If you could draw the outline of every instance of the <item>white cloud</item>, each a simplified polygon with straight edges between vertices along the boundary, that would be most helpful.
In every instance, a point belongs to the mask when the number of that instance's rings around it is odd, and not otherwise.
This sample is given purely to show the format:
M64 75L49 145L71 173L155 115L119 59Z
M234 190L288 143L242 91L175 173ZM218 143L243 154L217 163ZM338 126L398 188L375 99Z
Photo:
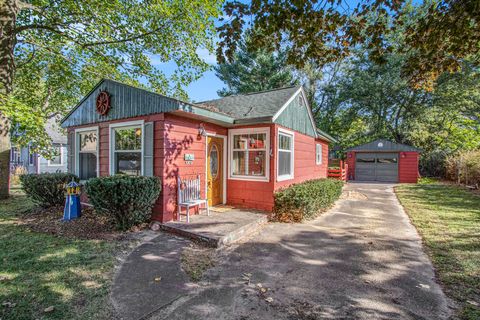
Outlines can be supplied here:
M197 55L204 61L209 64L213 65L217 64L216 56L214 53L210 53L207 49L203 48L200 48L196 50Z

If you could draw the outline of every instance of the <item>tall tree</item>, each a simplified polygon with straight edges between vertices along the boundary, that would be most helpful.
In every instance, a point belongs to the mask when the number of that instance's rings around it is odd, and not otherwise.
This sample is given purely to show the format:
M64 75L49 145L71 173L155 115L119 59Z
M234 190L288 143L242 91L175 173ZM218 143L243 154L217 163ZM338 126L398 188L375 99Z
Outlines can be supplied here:
M193 0L151 1L123 0L101 1L94 0L74 1L34 0L26 2L18 0L0 0L0 116L1 120L0 153L0 198L8 196L9 151L10 147L9 126L11 122L15 128L25 129L22 136L16 136L20 142L35 141L40 145L44 139L37 139L42 132L41 128L47 118L63 113L95 82L104 77L112 78L133 84L146 86L160 93L166 93L182 97L186 96L184 89L185 85L198 78L209 66L195 53L198 48L213 50L213 40L215 35L214 20L221 12L221 0ZM168 76L154 65L172 61L177 67L173 75Z
M225 62L220 64L215 67L217 77L225 83L227 87L218 91L219 96L226 96L234 94L247 93L268 90L293 85L295 82L292 72L292 68L286 65L285 52L269 52L265 50L259 50L249 47L247 37L242 43L234 55L232 62Z
M251 39L256 48L274 48L287 47L287 61L301 69L308 60L314 59L317 64L322 65L341 59L349 55L353 49L361 45L369 49L371 58L379 62L383 61L383 55L391 51L395 45L386 41L388 34L402 30L405 36L404 46L396 48L410 56L403 67L403 72L414 86L432 89L437 78L444 72L453 72L458 70L462 60L470 56L476 56L477 64L480 53L480 2L476 0L427 0L421 5L412 8L422 10L423 16L405 29L404 22L412 13L411 0L371 0L354 2L347 0L306 1L284 0L264 0L243 2L231 0L226 2L224 9L229 18L219 27L221 41L217 49L218 59L231 59L240 40L241 30L247 27L261 31Z
M446 156L460 150L480 149L480 69L466 62L461 71L452 74L446 73L439 77L434 91L412 88L402 76L402 68L408 57L396 54L386 55L386 64L379 65L369 59L364 50L360 50L351 58L345 61L338 79L330 89L336 94L328 109L331 113L322 112L317 120L321 128L334 134L340 138L342 148L367 142L376 138L385 138L402 143L412 144L422 149L421 168L423 173L437 175L442 173L442 163Z

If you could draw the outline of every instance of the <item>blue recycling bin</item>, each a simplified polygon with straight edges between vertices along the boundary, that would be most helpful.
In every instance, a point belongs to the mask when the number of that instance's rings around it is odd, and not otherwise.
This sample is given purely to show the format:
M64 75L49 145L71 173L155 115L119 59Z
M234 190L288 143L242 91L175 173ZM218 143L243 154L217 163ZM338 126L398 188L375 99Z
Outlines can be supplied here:
M80 184L79 184L72 180L66 187L67 193L64 211L63 221L69 221L73 219L79 218L81 215L80 192Z

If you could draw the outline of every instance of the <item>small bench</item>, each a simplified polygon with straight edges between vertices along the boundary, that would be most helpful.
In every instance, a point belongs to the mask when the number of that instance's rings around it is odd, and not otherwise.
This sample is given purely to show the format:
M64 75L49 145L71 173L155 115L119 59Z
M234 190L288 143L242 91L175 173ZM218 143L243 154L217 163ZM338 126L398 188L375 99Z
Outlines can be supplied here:
M208 216L210 215L208 204L208 199L201 199L200 177L199 175L194 179L182 179L179 177L177 178L178 196L178 221L181 221L181 208L184 207L186 208L186 220L188 224L190 221L190 207L197 207L200 211L200 205L203 204Z

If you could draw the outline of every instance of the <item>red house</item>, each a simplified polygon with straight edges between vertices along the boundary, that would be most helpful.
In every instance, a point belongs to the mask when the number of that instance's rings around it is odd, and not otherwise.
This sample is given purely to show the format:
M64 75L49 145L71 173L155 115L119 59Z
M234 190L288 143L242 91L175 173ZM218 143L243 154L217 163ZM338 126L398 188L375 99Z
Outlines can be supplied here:
M348 180L371 181L389 182L412 183L416 183L419 176L418 170L420 149L410 146L404 144L396 143L383 139L379 139L368 143L347 149Z
M153 210L153 219L165 222L176 218L177 177L193 177L199 175L201 179L201 193L208 196L209 205L226 204L269 211L273 210L275 190L298 182L327 176L328 156L328 143L334 139L317 129L302 86L290 87L242 95L237 95L199 103L188 103L110 80L101 80L62 121L62 127L67 128L69 152L68 169L83 179L120 173L132 175L159 176L162 180L163 190Z

